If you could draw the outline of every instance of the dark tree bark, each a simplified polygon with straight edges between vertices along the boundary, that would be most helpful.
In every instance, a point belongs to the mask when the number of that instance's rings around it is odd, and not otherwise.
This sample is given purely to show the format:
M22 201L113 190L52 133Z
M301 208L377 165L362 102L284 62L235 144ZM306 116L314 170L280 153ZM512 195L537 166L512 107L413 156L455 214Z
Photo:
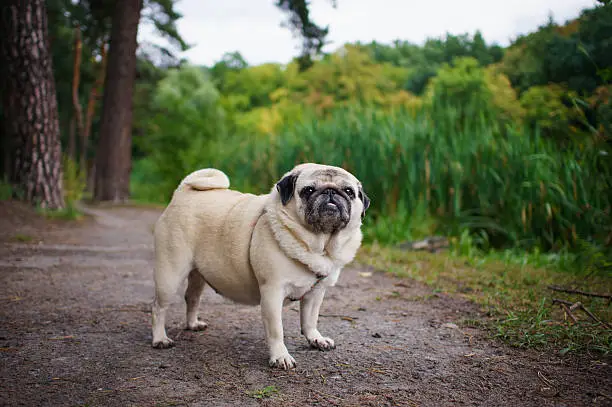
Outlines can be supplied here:
M56 93L49 47L46 9L44 0L5 0L0 7L0 75L3 110L4 132L10 144L8 148L11 152L10 156L9 177L10 182L15 185L23 199L46 208L62 208L64 204L62 190L61 151Z
M76 146L77 132L79 139L83 137L84 130L83 113L82 107L79 98L79 90L81 74L82 44L81 31L78 25L75 29L74 54L72 88L72 99L74 114L71 121L69 139L69 157L76 162ZM77 131L75 133L75 127Z
M143 4L142 0L122 0L116 2L113 16L102 107L99 144L97 151L94 188L94 200L120 202L129 199L129 178L131 167L131 138L132 116L132 100L136 69L137 34L140 15Z

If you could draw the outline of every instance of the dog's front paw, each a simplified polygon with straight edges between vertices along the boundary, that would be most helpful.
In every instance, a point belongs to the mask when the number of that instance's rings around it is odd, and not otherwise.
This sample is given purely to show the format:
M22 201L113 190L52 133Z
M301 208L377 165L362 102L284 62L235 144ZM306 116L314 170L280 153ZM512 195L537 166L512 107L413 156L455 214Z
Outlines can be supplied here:
M273 356L270 358L269 363L270 367L278 368L286 370L296 368L296 360L288 353L286 353L277 357Z
M162 349L170 348L174 346L175 346L175 344L173 340L167 337L165 337L160 340L153 340L152 345L153 348Z
M188 323L186 329L194 331L200 331L205 330L208 326L209 325L205 322L198 320L192 323Z
M330 350L335 348L335 346L334 342L331 338L323 337L322 336L309 341L310 345L310 346L317 349L324 351Z

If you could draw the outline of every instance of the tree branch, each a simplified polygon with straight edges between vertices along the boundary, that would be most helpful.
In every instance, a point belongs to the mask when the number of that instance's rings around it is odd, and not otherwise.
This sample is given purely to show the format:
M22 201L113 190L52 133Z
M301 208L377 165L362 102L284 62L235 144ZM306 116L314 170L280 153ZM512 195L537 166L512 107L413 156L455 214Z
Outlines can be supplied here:
M610 300L612 300L612 294L597 293L587 292L580 290L571 289L557 286L548 286L547 288L554 291L570 293L593 297L604 298Z

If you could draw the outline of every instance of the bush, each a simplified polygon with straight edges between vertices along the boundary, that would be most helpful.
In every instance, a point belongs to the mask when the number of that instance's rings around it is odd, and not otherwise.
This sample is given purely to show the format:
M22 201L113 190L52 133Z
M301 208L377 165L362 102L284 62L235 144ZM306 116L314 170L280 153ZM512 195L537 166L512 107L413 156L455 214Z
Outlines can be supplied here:
M184 67L179 70L172 70L159 84L154 93L153 106L155 112L150 118L146 140L143 148L147 154L146 161L136 164L132 196L136 199L159 199L170 196L179 181L187 174L206 165L210 158L219 152L212 146L215 141L225 140L224 113L219 101L219 93L200 68L192 67ZM145 192L147 185L155 185L155 192ZM144 193L145 197L138 195Z
M87 184L87 179L85 171L79 168L78 164L73 160L67 156L64 156L63 161L63 185L64 199L67 211L76 211L78 204L82 201Z
M13 188L7 178L0 180L0 201L10 200L12 198L13 194Z
M188 98L179 104L164 95L178 90L161 88L158 97L166 113L154 118L149 158L136 164L134 177L142 191L147 184L156 186L149 192L140 192L156 201L166 201L180 180L193 169L215 166L228 174L233 188L255 193L267 193L283 173L298 163L309 161L340 166L354 173L363 183L372 203L365 234L367 240L392 243L436 232L459 236L466 230L486 247L513 247L555 249L575 246L579 238L600 246L609 233L612 194L609 185L602 180L601 166L595 165L600 156L599 149L587 148L564 152L534 129L512 126L500 120L493 110L483 110L483 102L461 104L451 98L433 95L432 103L391 112L356 106L333 110L327 119L305 113L302 122L285 126L276 134L267 137L234 135L223 138L216 137L213 122L223 115L218 109L214 92L205 80L200 80L185 94ZM191 103L198 95L207 95L207 103ZM209 90L197 92L198 86Z

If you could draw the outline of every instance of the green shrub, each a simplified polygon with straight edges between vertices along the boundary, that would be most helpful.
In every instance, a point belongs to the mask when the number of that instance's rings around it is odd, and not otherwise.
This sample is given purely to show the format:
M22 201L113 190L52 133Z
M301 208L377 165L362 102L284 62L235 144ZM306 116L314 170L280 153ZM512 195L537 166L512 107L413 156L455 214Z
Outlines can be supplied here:
M87 184L87 179L86 172L79 168L78 164L68 156L63 157L63 190L66 209L68 211L76 210L84 195Z
M298 163L307 161L341 166L354 173L362 182L373 204L365 223L365 240L392 243L435 232L460 236L466 229L478 247L512 247L552 249L575 247L578 239L601 244L609 233L612 193L603 179L612 175L602 173L602 166L591 164L601 159L598 149L587 148L563 151L537 131L501 123L493 113L484 111L481 102L459 106L440 100L412 111L397 110L391 113L373 109L356 107L335 110L326 119L306 114L304 120L266 138L246 135L233 135L220 139L206 136L210 131L188 131L188 126L169 120L151 140L157 147L147 159L146 170L137 171L140 185L155 185L154 200L167 200L181 178L194 169L215 166L228 174L233 188L255 193L267 193L283 173ZM162 128L167 129L168 143L162 143Z
M151 200L158 202L168 198L184 176L197 169L204 167L211 157L220 152L212 146L215 141L225 140L224 112L220 105L218 92L200 68L192 67L184 67L179 70L171 70L159 84L155 91L152 105L155 110L150 117L146 142L141 146L147 154L146 161L137 163L135 170L137 174L132 178L137 181L131 193L135 200Z
M362 182L372 200L371 221L367 225L369 238L387 241L406 238L410 235L408 223L416 224L412 217L437 218L438 231L458 235L465 229L480 236L487 236L487 244L492 247L559 248L575 245L578 238L600 241L608 234L612 196L602 178L601 168L590 165L600 152L593 150L561 151L536 131L502 125L467 106L460 109L449 106L443 109L423 109L415 115L399 111L391 115L365 109L348 109L336 111L328 120L311 119L285 130L270 140L244 140L231 155L219 154L205 165L218 166L228 173L234 187L248 187L258 193L266 192L283 172L300 162L309 161L341 166L354 173ZM418 215L420 205L426 205L427 215ZM458 126L458 116L468 118Z
M12 198L13 194L13 188L8 179L4 178L4 179L0 180L0 201L4 201L9 200Z

